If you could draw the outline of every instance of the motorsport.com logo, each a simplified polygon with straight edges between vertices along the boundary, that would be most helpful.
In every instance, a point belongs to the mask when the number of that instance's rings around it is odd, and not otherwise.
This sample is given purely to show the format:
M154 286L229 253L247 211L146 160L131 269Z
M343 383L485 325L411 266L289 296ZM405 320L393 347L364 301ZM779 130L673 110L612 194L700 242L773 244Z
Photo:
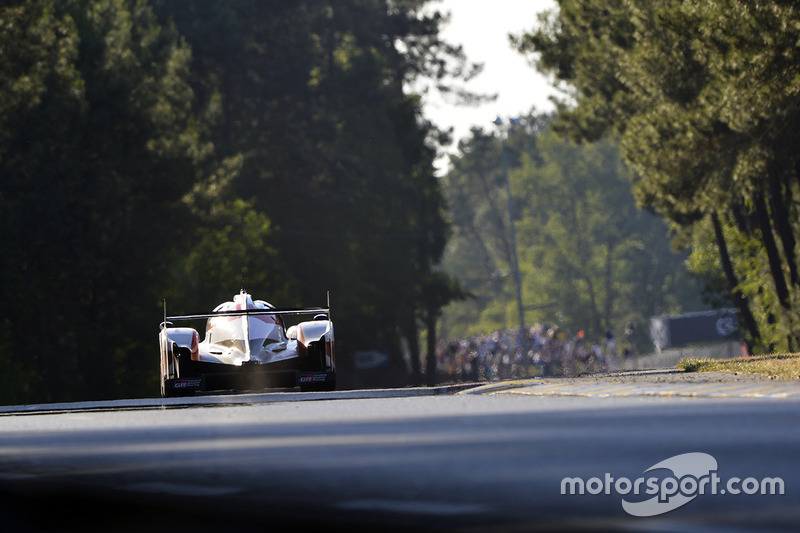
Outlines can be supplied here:
M767 477L760 480L752 477L732 477L724 481L717 475L718 464L714 457L706 453L692 452L671 457L648 468L644 473L662 469L672 471L671 477L644 476L631 480L625 477L615 478L607 472L603 478L593 477L587 480L577 477L568 477L561 480L561 495L609 495L613 492L622 496L622 507L628 514L639 517L649 517L663 514L678 508L691 501L699 495L729 495L784 495L785 485L783 479L778 477ZM643 495L652 497L641 502L639 497Z

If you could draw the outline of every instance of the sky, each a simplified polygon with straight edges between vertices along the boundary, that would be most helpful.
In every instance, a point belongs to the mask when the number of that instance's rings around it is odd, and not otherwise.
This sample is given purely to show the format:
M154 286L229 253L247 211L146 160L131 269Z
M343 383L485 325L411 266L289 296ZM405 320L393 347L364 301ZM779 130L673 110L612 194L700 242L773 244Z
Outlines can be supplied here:
M442 38L452 44L461 44L469 61L483 63L484 71L465 85L467 89L480 93L498 94L498 98L493 102L476 107L453 106L439 98L430 98L424 105L425 115L441 128L454 127L454 142L449 151L454 152L458 140L468 136L471 127L478 126L488 130L493 127L491 123L498 115L504 119L526 113L533 107L538 111L552 111L554 107L547 97L557 94L549 81L535 70L524 56L511 48L508 38L509 33L517 34L535 27L537 13L557 7L555 0L443 0L431 3L432 7L444 12L450 12L451 18L441 33Z

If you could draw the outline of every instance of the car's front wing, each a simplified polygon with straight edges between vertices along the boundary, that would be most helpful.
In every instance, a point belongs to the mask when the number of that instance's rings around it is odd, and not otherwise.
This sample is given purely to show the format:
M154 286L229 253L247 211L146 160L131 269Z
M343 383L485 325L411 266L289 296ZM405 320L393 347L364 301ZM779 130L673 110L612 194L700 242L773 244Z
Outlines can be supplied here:
M252 391L269 389L298 387L302 390L331 390L335 388L336 376L335 371L292 368L282 368L272 365L247 364L240 366L207 363L191 362L195 364L181 366L181 377L164 379L165 396L186 396L200 392L230 390L239 391Z

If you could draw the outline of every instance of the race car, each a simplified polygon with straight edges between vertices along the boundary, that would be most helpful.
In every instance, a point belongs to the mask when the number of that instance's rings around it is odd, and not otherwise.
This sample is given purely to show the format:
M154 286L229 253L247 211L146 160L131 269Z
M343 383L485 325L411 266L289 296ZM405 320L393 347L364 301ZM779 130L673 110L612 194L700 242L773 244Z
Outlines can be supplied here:
M219 305L210 313L173 316L167 316L165 303L164 319L160 329L159 338L161 361L161 395L165 397L193 395L197 392L231 390L236 391L299 387L301 391L314 390L334 390L336 381L333 324L330 318L330 306L293 309L280 309L263 300L254 300L243 288L232 300ZM201 342L198 330L189 327L175 327L174 322L206 319L205 336ZM285 318L313 315L313 319L302 321L287 328Z

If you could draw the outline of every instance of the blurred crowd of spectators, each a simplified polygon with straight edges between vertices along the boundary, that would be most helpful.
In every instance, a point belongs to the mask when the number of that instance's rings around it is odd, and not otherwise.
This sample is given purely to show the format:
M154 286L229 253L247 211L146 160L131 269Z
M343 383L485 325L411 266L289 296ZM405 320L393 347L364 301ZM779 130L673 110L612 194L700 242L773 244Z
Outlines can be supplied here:
M501 329L488 334L441 342L437 346L437 370L443 378L456 381L489 381L536 376L575 375L587 372L604 372L614 368L620 350L613 334L607 329L602 339L588 339L582 330L573 335L561 330L543 325L536 325L524 330L520 337L518 329Z

